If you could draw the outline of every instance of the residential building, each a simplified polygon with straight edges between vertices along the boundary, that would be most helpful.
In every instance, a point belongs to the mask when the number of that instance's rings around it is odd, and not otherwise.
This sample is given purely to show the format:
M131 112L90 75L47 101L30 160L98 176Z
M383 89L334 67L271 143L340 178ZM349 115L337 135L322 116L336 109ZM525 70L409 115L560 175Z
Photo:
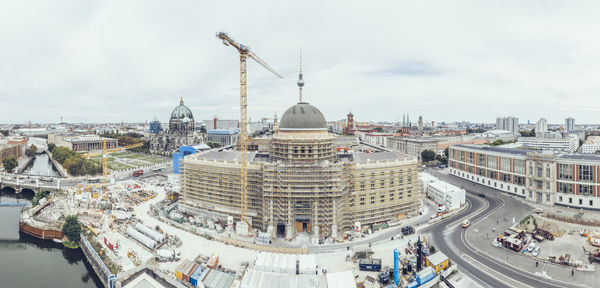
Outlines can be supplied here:
M600 150L600 136L589 136L583 144L582 144L580 152L588 154L595 153Z
M548 123L546 119L545 118L541 118L537 121L536 126L536 131L535 129L536 134L539 133L544 133L548 131Z
M452 145L449 150L449 165L451 174L522 198L528 201L550 206L558 205L567 207L600 210L600 155L534 151L519 149L495 147L480 145Z
M390 133L365 133L363 136L363 141L369 144L380 147L388 147L388 138L392 137L396 134Z
M511 116L507 117L497 117L496 122L496 129L499 130L505 130L509 131L513 134L519 134L519 122L517 117L514 117Z
M575 119L571 117L569 117L565 119L565 128L567 132L570 132L575 131Z
M518 143L521 147L529 149L542 150L560 151L567 152L574 152L578 149L579 145L579 140L577 136L573 134L568 134L562 135L558 133L549 133L547 132L543 134L543 137L518 137Z
M392 137L388 139L387 148L403 153L409 156L416 157L421 162L421 153L425 150L431 150L437 153L437 146L440 141L441 140L430 137L415 138L407 137Z

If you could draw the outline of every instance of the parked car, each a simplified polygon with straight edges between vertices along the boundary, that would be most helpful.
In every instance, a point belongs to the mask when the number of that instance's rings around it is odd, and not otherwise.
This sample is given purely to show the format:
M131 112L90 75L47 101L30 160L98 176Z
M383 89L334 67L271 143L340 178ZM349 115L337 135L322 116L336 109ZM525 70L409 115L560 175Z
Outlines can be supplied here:
M532 255L537 257L537 256L540 252L541 248L538 246L536 247L535 247L532 253Z
M531 242L528 247L527 250L529 252L533 252L536 247L535 242Z

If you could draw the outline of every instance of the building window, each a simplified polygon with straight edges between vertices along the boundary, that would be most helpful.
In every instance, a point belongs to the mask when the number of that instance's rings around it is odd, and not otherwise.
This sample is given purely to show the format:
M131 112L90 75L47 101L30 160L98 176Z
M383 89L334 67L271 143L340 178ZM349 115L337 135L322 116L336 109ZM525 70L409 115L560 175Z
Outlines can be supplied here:
M511 164L510 162L511 162L509 158L501 157L500 160L501 167L500 167L502 171L510 172Z
M593 200L589 200L589 206L593 206Z
M592 171L592 166L588 165L579 165L579 181L590 182L591 182L593 178Z
M572 204L572 199L573 198L569 197L569 204Z
M529 198L532 198L533 196L532 191L529 191Z
M593 186L589 185L582 184L578 184L578 194L582 195L589 196L593 194Z
M582 199L579 199L579 205L582 205Z
M573 192L573 185L569 183L567 183L559 182L559 192L568 194L572 194Z
M546 182L546 189L549 190L550 190L550 182L548 182L550 181Z
M562 202L563 201L563 197L561 196L559 196L559 202Z
M549 179L550 175L550 168L547 167L546 170L546 177L548 177Z
M541 178L542 176L543 178L543 167L539 166L537 167L536 168L536 176Z
M487 162L487 166L488 168L497 169L497 157L495 156L488 156Z
M571 164L559 164L559 179L564 180L572 180L573 178L572 168L573 168Z
M550 194L546 194L546 202L550 202Z

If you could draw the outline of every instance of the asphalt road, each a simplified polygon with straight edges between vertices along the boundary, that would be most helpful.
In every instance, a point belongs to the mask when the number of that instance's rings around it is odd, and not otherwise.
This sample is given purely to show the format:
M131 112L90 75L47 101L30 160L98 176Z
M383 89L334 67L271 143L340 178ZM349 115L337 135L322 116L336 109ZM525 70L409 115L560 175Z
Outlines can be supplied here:
M496 192L490 193L484 190L473 191L472 189L467 189L467 201L471 206L459 217L451 218L427 227L421 230L421 234L430 233L430 238L438 249L444 253L465 272L476 281L490 287L516 287L514 281L525 284L521 286L542 287L580 287L578 286L556 281L525 272L520 268L510 265L479 252L467 241L465 233L467 229L463 229L460 224L466 218L470 219L471 223L476 223L489 215L498 209L507 209L501 196L493 195L500 192ZM489 274L492 270L510 279L501 280ZM479 193L483 193L487 196L484 198L477 196Z

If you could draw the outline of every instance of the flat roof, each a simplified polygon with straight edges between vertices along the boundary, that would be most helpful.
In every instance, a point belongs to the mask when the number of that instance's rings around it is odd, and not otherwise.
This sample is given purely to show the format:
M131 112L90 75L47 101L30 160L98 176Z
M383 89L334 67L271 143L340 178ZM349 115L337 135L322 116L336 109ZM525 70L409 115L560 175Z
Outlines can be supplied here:
M220 151L210 150L205 153L197 155L198 159L216 160L221 161L241 161L241 152L239 151ZM254 161L254 157L256 154L256 152L248 152L248 159L249 163Z
M465 144L457 144L455 145L450 145L452 146L465 148L472 149L488 151L518 155L525 155L534 151L530 150L500 147L487 145Z
M374 152L370 153L360 152L354 152L354 162L362 164L375 162L379 161L386 162L384 161L403 160L408 160L413 158L399 152L393 151L386 151L384 152Z
M429 262L436 266L442 263L447 260L448 260L448 258L445 254L440 251L437 252L426 257Z

